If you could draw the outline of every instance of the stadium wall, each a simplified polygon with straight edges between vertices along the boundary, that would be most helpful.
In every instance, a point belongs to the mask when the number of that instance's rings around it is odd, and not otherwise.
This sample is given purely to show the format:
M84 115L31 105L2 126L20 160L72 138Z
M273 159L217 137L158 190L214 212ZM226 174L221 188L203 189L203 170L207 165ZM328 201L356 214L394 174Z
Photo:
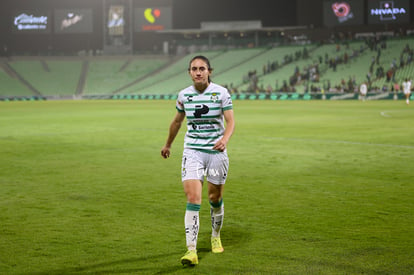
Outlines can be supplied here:
M0 55L72 55L82 51L97 53L103 49L104 28L103 23L103 0L30 0L1 0L0 5ZM316 0L312 1L304 0L287 1L277 0L271 2L267 0L245 1L228 0L224 1L214 0L199 2L188 0L131 0L134 8L144 5L172 5L172 29L192 29L196 34L201 22L210 21L247 20L261 20L264 28L277 28L289 35L305 35L315 42L333 37L354 34L358 32L375 32L392 31L405 33L409 30L414 30L413 19L407 24L386 24L368 25L365 19L364 24L353 26L337 26L328 28L323 26L323 4L325 0ZM16 11L21 10L70 9L68 8L89 9L93 12L93 31L89 33L74 33L56 34L52 31L41 33L17 33L12 31L11 18ZM165 39L171 43L181 36L159 35L155 32L133 32L133 53L162 53ZM304 26L300 30L286 31L282 29L292 27ZM414 4L410 4L410 13L414 15ZM237 12L233 11L237 8Z
M164 94L144 94L146 95L138 94L137 95L131 94L117 94L115 95L84 95L79 97L75 95L66 97L50 96L0 96L0 101L6 102L13 101L34 101L57 100L79 100L83 99L88 100L176 100L178 95ZM345 100L361 100L358 93L324 93L326 94L318 93L306 93L302 94L294 93L274 93L270 94L242 94L232 95L232 100L243 100L247 101L264 100L278 101L313 100L326 100L330 101ZM405 97L403 93L387 92L383 92L379 93L367 93L365 100L405 100ZM410 98L414 101L414 93Z

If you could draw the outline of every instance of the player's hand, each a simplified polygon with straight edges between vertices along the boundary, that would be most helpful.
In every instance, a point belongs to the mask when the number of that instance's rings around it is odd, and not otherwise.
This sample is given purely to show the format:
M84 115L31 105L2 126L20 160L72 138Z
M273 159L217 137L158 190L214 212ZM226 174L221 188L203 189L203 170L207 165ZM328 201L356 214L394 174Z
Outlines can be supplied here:
M170 148L165 146L164 146L161 151L161 156L165 159L167 159L170 155Z
M217 141L213 148L213 150L216 150L222 152L226 149L226 142L222 139L218 141Z

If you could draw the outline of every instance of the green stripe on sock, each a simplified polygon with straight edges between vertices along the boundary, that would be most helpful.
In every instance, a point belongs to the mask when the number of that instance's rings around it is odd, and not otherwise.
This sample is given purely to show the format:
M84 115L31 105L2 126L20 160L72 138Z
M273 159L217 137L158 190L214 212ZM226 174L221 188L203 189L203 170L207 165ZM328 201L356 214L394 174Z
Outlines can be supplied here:
M219 202L215 203L214 203L210 201L209 200L210 205L214 208L220 208L221 207L223 203L223 199L222 198Z
M199 211L201 206L202 205L198 204L187 203L186 208L188 210L195 211Z

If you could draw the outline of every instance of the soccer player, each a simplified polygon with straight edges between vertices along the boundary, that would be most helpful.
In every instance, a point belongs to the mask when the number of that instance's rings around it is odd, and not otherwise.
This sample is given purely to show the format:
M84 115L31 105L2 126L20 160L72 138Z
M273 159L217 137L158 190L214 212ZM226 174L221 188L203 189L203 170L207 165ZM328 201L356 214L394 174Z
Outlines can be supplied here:
M410 81L407 77L403 83L402 82L402 87L404 94L406 98L406 104L409 104L409 102L411 91L411 79Z
M228 171L229 161L226 150L228 142L233 133L235 125L231 96L226 88L212 82L210 78L212 71L209 60L204 56L196 56L190 60L188 71L193 81L192 85L180 91L176 103L177 112L170 125L167 141L161 151L162 158L169 158L172 144L185 118L187 119L187 131L184 141L184 148L182 160L182 182L187 201L185 215L185 229L187 252L181 259L182 265L198 265L197 243L199 228L199 214L202 198L202 189L205 176L208 183L208 196L210 208L212 228L211 243L213 253L220 253L224 251L220 237L220 232L223 222L224 212L223 193Z
M365 101L366 96L367 92L367 86L365 82L363 82L360 86L360 97L362 101Z

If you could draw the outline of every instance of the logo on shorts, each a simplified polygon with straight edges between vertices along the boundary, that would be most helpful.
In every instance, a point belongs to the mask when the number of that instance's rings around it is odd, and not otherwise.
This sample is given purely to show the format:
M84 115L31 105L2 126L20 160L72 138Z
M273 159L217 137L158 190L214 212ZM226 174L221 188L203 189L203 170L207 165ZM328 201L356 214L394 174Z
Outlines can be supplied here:
M220 174L219 170L213 168L207 169L209 168L202 169L204 168L200 168L196 170L197 172L197 176L200 177L207 177L207 176L211 177L215 177L220 176Z

